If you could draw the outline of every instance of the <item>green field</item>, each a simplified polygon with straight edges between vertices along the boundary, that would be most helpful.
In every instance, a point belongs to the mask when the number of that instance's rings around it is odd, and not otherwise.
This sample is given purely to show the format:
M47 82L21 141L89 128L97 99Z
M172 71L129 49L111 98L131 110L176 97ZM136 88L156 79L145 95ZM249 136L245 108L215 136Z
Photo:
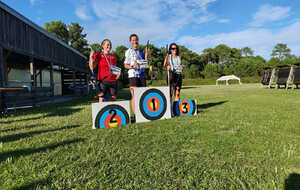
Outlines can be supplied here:
M151 189L210 189L214 190L223 189L299 189L300 185L300 90L287 90L265 89L258 85L246 85L185 87L183 91L183 96L197 99L201 109L201 113L193 117L183 117L141 124L133 124L120 129L91 130L91 102L84 99L65 104L49 106L44 108L39 108L0 120L0 189Z

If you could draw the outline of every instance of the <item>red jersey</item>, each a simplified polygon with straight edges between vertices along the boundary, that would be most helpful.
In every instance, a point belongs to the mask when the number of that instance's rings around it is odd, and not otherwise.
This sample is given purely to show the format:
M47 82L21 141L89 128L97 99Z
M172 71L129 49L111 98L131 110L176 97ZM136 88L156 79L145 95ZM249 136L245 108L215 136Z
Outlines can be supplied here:
M101 81L104 81L113 82L117 80L115 75L110 72L110 68L109 64L114 65L116 65L116 59L115 55L111 54L104 55L103 53L96 52L92 55L92 59L96 61L98 66L98 70L97 79Z

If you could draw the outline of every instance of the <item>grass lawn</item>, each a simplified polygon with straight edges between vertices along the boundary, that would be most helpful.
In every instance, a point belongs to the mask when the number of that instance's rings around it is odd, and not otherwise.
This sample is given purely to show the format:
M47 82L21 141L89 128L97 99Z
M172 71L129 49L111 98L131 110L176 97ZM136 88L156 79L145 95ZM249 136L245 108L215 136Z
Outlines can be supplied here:
M133 124L121 129L115 129L93 130L91 126L91 110L90 101L84 99L70 103L39 108L6 118L0 119L0 189L154 189L210 189L214 190L223 189L300 189L300 90L289 90L263 89L260 85L244 84L246 85L185 87L183 91L184 97L195 98L201 106L202 110L199 115L192 117L183 117L141 124Z

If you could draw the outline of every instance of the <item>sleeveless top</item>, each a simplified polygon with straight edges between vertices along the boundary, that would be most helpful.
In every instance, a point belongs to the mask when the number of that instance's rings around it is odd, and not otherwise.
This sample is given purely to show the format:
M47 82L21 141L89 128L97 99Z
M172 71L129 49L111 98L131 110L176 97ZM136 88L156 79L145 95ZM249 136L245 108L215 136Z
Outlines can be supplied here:
M171 67L171 71L177 73L177 74L181 74L182 73L182 69L183 69L181 64L181 60L179 56L174 57L176 58L172 57L172 55L169 55L169 63Z

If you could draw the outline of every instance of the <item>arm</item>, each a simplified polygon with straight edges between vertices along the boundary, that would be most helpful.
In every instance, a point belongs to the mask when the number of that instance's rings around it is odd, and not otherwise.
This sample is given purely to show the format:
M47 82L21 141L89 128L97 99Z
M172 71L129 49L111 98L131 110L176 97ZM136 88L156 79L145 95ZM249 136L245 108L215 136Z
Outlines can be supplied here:
M97 60L95 58L94 53L95 53L92 49L89 56L89 67L92 72L93 70L96 66L97 64Z
M169 70L168 66L169 68L169 57L167 54L164 60L164 65L163 63L164 69L165 67L168 71Z

